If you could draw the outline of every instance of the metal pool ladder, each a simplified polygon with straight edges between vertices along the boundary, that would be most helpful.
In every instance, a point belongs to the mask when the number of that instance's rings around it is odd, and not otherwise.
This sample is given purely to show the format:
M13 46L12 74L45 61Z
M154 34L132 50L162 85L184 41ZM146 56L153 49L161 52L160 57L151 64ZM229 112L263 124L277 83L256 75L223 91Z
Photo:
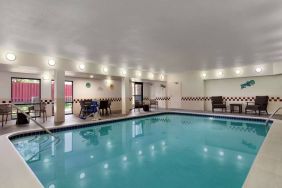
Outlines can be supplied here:
M269 124L267 123L271 120L269 119L273 119L272 118L278 111L282 109L282 106L281 106L277 108L268 118L265 123L266 123L267 126Z
M42 129L52 138L54 138L49 144L45 146L45 148L40 150L38 153L39 153L45 150L48 145L54 142L56 144L58 144L60 142L60 138L52 133L51 131L46 128L40 123L34 119L28 114L21 109L17 106L15 104L11 103L11 106L15 108L23 114L30 120L33 122ZM34 157L35 156L31 157L28 161ZM43 142L45 142L44 140Z

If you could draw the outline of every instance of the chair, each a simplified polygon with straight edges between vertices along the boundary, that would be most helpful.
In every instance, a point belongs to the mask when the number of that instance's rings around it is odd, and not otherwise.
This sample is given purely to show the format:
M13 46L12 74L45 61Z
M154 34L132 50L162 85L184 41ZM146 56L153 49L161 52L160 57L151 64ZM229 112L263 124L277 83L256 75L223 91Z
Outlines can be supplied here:
M112 114L111 109L111 100L108 100L108 107L107 107L109 110L110 114Z
M92 100L90 99L86 99L88 100L84 100L80 101L80 105L81 109L80 110L79 117L84 117L88 115L88 111L91 107L92 103Z
M214 109L222 109L222 112L224 108L226 113L226 105L225 101L224 101L222 96L213 96L212 98L211 96L212 106L212 112L214 112Z
M47 114L46 105L47 107L46 103L42 103L38 106L40 107L34 106L30 106L28 109L30 115L32 112L35 114L35 121L38 113L39 113L40 116L42 113L43 117L43 121L44 123L46 119L47 122Z
M104 115L104 110L106 110L106 114L108 114L108 110L109 102L108 100L101 100L100 103L99 108L101 116L102 115ZM102 114L101 112L102 110Z
M5 123L7 123L8 117L12 112L12 108L10 104L0 104L0 114L2 117L2 121L1 119L2 125L3 128L4 122L5 114L6 116Z
M158 101L154 99L150 99L149 102L150 108L154 107L153 106L157 109L158 109Z
M246 115L248 111L255 111L255 115L258 110L259 112L259 116L261 113L261 111L265 111L267 115L268 113L267 109L269 97L267 96L256 96L255 101L253 102L247 102L247 105L245 109L245 111Z

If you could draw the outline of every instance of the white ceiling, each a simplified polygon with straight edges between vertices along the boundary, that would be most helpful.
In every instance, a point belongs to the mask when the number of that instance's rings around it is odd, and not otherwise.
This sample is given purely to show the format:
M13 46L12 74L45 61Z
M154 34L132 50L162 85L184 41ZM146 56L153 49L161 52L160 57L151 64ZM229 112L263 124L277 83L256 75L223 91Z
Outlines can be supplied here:
M137 0L18 0L0 0L0 48L13 49L60 57L70 58L80 60L90 60L97 63L104 63L122 65L135 68L151 69L157 71L163 70L167 72L221 68L253 64L280 62L282 58L282 0Z

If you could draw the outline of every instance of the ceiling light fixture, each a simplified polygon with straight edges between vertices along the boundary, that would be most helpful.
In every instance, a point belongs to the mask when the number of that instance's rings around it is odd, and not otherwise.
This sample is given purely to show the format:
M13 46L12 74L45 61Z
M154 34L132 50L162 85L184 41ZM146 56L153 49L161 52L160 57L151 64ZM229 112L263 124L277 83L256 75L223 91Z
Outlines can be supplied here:
M262 68L260 67L258 67L255 69L257 73L258 73L262 72Z
M220 70L217 74L219 75L217 76L222 76L223 74L222 70L221 72Z
M92 75L90 75L90 78L94 78L94 76Z
M241 74L241 70L238 69L234 72L238 75Z
M55 66L56 62L54 59L49 59L48 61L48 65L51 66Z
M15 61L16 59L16 55L13 53L10 52L6 53L6 59L10 61Z
M79 67L79 69L83 71L84 69L85 71L85 65L84 64L80 64Z
M160 80L164 80L164 75L162 73L160 76Z
M205 73L203 73L202 76L204 78L206 78L207 74Z
M141 77L142 74L141 71L136 71L136 76Z
M149 78L152 79L154 78L154 74L153 73L149 73Z
M102 69L104 73L108 73L108 68L107 67L103 67Z

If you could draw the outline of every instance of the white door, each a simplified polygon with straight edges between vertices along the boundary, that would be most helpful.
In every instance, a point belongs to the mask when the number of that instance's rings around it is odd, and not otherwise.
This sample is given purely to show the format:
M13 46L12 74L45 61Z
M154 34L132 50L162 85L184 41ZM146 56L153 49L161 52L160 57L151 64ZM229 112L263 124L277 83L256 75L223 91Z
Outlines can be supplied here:
M168 82L167 85L167 89L168 97L170 97L170 100L168 102L168 108L182 109L181 108L181 83L179 82Z

